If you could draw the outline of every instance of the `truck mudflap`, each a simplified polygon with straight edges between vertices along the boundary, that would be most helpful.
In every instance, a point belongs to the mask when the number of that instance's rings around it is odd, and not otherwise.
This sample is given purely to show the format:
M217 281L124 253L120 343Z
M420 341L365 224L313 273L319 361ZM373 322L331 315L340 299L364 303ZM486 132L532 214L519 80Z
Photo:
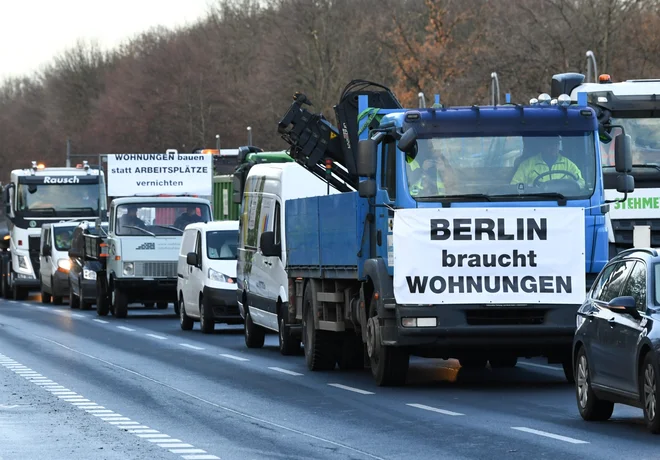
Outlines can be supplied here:
M500 307L473 305L454 305L412 306L396 305L396 319L383 320L381 333L383 344L410 348L413 354L417 354L415 348L419 348L419 355L433 357L453 357L458 352L500 349L515 352L522 356L545 356L570 349L575 331L578 305L542 305L507 307Z
M154 278L150 279L138 278L116 278L113 280L114 288L121 290L128 298L130 302L165 302L172 303L177 301L177 278Z

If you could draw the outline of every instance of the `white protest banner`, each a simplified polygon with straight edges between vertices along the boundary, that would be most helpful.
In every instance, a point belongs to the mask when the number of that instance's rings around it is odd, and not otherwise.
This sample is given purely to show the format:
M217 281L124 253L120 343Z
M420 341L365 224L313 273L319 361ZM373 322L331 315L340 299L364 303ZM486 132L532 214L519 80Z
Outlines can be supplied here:
M395 212L393 231L394 269L394 292L397 303L402 304L582 304L586 294L585 237L584 208L462 208L402 209Z
M654 219L660 217L660 189L656 188L637 188L631 193L627 194L627 199L623 202L610 203L610 210L609 215L611 219ZM615 191L617 190L605 189L605 200L622 199L624 195Z
M138 196L166 194L171 195L192 195L207 196L212 195L213 170L212 155L205 154L169 153L137 154L120 154L108 155L108 195L113 197L124 196Z

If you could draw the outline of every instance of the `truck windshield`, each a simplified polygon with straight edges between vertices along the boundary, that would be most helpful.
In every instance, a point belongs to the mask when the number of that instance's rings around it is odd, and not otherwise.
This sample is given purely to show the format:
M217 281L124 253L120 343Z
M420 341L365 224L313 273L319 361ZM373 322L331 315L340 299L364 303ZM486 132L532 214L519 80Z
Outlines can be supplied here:
M237 260L238 231L226 231L209 231L206 233L207 247L207 255L209 259L218 260Z
M649 164L660 165L660 118L611 118L611 124L624 126L626 134L631 135L631 148L633 160L633 164ZM606 167L614 167L614 160L615 142L612 141L607 144L601 143L602 159L602 165ZM615 127L611 131L612 138L621 133L621 128Z
M57 251L68 251L71 247L72 235L76 227L53 227L53 233L54 237L55 247Z
M571 132L560 135L533 136L528 134L494 137L450 137L418 139L418 152L414 160L408 159L406 168L408 188L412 197L420 201L431 201L457 195L476 194L494 198L512 196L533 199L554 199L558 196L569 198L588 198L594 193L596 174L596 160L594 136L592 132Z
M180 236L187 224L198 222L207 222L211 220L209 206L197 203L190 204L170 202L171 203L134 203L118 205L116 213L116 235L129 236Z
M19 182L17 189L17 202L16 211L25 215L83 216L99 216L99 184L28 184Z

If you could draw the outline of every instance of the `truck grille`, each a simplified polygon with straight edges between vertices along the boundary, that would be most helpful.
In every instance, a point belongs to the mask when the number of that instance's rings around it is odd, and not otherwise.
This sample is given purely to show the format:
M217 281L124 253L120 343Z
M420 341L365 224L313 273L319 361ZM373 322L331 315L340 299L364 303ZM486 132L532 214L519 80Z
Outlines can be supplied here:
M37 279L39 278L40 262L40 243L41 239L40 236L28 236L28 242L29 256L34 272L34 274Z
M466 316L467 324L472 325L538 325L543 324L547 310L543 309L515 308L492 308L485 308L476 310L466 310Z
M176 278L177 274L177 262L171 262L135 262L135 276L142 277L165 277Z

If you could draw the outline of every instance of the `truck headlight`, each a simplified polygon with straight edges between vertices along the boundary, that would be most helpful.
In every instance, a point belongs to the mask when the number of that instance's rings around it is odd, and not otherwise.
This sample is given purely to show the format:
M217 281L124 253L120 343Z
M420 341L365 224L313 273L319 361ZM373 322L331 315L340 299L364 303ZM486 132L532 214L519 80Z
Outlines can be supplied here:
M208 273L208 277L210 280L228 283L233 283L233 280L229 277L211 268L209 268Z
M28 268L27 263L26 257L21 255L19 255L17 256L18 260L19 268L26 269Z
M70 259L59 259L57 265L58 263L58 269L60 269L63 271L67 272L70 270L71 266L71 264Z
M96 272L92 270L87 269L83 269L83 278L89 280L96 280L97 276Z
M131 262L124 262L123 267L123 274L126 276L132 276L134 273L134 264Z

